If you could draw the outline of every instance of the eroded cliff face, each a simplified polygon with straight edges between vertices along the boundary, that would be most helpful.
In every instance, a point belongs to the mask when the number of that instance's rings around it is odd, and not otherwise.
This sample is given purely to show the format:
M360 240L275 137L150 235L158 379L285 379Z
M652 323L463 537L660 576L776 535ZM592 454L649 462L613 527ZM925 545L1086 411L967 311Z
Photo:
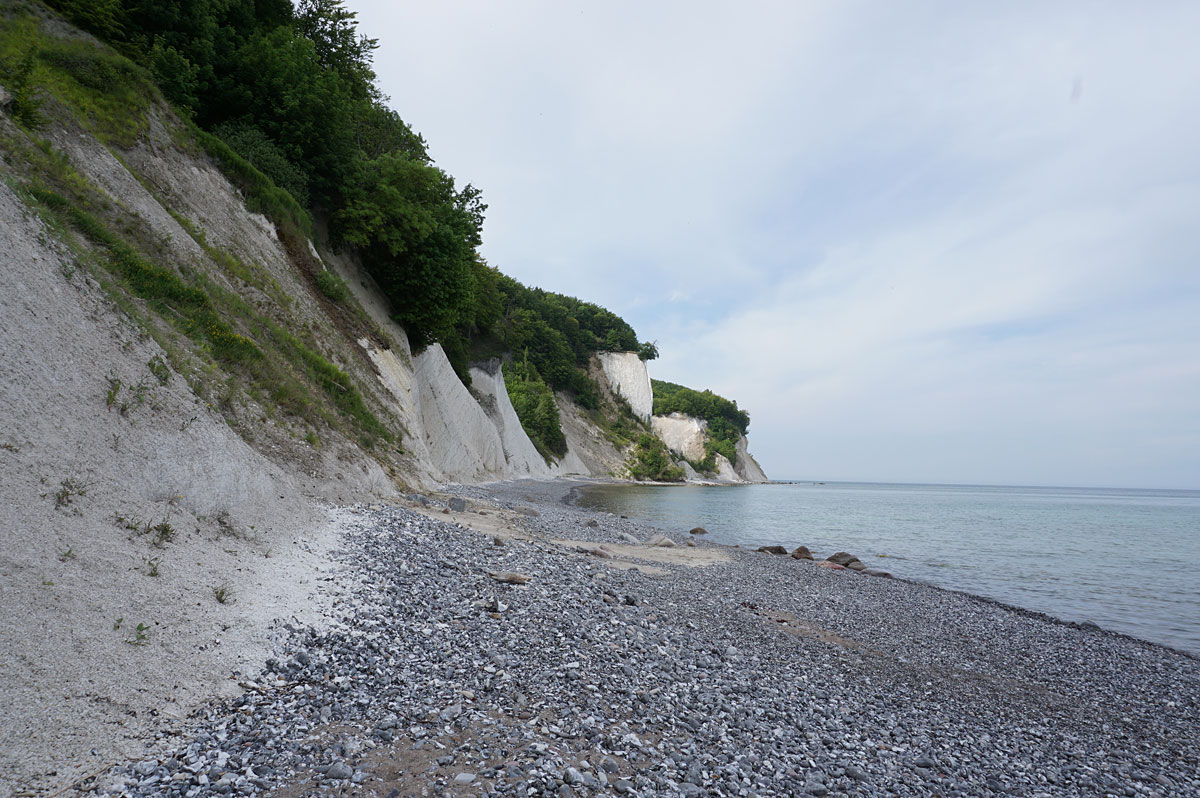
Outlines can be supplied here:
M414 484L429 487L448 482L484 482L527 477L548 478L563 476L612 476L624 458L566 397L556 397L569 450L562 458L548 462L542 457L522 427L508 395L499 361L476 365L470 369L471 389L465 388L437 343L413 356L405 331L390 318L387 304L373 279L353 259L321 248L322 262L342 277L364 310L392 344L387 350L365 338L358 341L378 368L378 377L395 403L395 412L405 423L411 455L406 473Z
M649 424L653 410L653 396L650 379L646 364L635 352L599 352L597 358L604 375L614 392L627 401L634 415Z
M652 416L652 430L664 443L672 453L689 460L700 461L705 458L705 432L707 425L704 421L677 411L668 415Z
M704 420L678 412L652 417L652 430L664 443L670 452L683 460L700 461L706 457L705 441L707 424ZM742 435L736 444L737 464L732 464L722 455L714 456L715 472L707 476L700 475L686 462L681 463L687 481L743 483L761 483L769 481L764 472L749 452L747 436Z
M763 469L750 453L747 436L743 435L739 439L736 448L738 459L735 469L738 475L748 483L765 483L769 480Z

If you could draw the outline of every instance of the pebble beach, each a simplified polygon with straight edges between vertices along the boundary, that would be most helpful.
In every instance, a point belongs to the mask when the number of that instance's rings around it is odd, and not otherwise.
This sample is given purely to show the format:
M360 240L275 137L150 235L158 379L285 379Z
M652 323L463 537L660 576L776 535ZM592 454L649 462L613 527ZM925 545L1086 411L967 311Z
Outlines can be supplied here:
M276 654L255 673L235 674L243 693L161 733L143 759L95 775L64 794L355 796L825 796L1194 796L1200 794L1200 660L1182 652L927 585L818 567L812 562L712 544L700 536L570 506L571 481L449 488L449 493L339 510L346 522L329 588L337 587L324 625L280 624Z

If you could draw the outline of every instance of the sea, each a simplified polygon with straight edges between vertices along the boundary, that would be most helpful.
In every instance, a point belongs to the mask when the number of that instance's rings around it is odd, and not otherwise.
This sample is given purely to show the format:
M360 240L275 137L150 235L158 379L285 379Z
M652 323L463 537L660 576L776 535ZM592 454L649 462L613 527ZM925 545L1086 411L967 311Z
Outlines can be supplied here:
M840 551L849 551L869 566L885 569L898 577L987 597L1070 621L1086 622L1200 656L1200 491L817 482L792 482L742 486L647 486L622 484L586 486L577 500L580 506L653 522L668 529L707 528L706 541L754 548L763 545L808 546L818 558Z

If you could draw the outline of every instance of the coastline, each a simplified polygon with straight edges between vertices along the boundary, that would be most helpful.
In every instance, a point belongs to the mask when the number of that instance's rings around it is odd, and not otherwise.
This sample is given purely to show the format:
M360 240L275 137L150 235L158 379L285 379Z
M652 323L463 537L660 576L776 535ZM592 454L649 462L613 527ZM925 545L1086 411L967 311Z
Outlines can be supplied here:
M923 583L831 572L789 559L689 539L687 533L576 507L566 501L589 479L449 486L442 494L343 509L339 601L327 604L324 627L297 626L260 673L247 677L240 698L208 707L186 734L164 739L145 758L97 778L87 786L129 795L192 794L278 789L279 795L404 795L432 788L446 795L609 794L641 795L1010 794L1087 795L1108 792L1182 797L1200 791L1200 755L1190 743L1200 712L1200 662L1183 652ZM720 554L700 564L675 558L687 552ZM663 533L674 546L630 544ZM525 584L505 583L506 573L528 578Z
M786 549L801 544L811 547L817 561L836 551L849 551L875 563L874 557L887 558L880 560L879 569L893 571L889 563L903 563L923 556L930 557L929 552L918 553L898 547L898 540L894 534L886 548L887 554L876 553L878 544L862 540L862 535L849 534L844 541L835 534L818 534L816 542L809 535L797 536L785 534L777 538L771 534L751 535L751 540L737 540L743 536L729 530L739 525L728 517L725 524L711 515L706 503L695 506L673 503L663 504L661 513L659 503L650 500L649 509L641 499L629 504L629 509L618 509L623 503L602 499L583 510L631 512L638 515L638 507L654 518L641 517L642 521L661 525L667 517L677 517L685 529L698 522L721 534L708 536L708 542L754 551L758 545L782 544ZM982 591L987 587L996 588L998 584L985 582L976 587L964 586L961 580L948 580L935 569L910 569L906 572L890 572L890 576L899 580L969 596L1016 612L1029 613L1053 623L1060 623L1080 629L1102 629L1110 634L1125 637L1129 640L1163 648L1200 660L1200 648L1186 637L1154 636L1138 629L1122 628L1120 619L1110 618L1111 625L1106 623L1102 612L1099 617L1079 613L1079 606L1052 606L1052 602L1042 602L1042 606L1022 604L1021 598L1038 599L1037 595L1024 595L1023 585L1037 582L1011 581L1012 588L991 594ZM1026 490L1049 491L1127 491L1129 488L1075 488L1008 486L897 484L878 482L831 482L834 486L897 488L948 488L952 490L983 487L987 490L1022 491ZM649 482L636 482L605 480L589 480L587 484L597 486L652 486ZM786 480L774 480L768 485L824 486L826 482ZM583 485L573 488L563 501L579 507ZM969 569L978 569L981 565L967 558L964 565ZM697 518L684 517L685 511L696 511ZM949 563L960 563L955 558L947 557ZM1134 488L1139 493L1149 492ZM666 486L654 483L653 487ZM1169 494L1177 491L1162 491Z

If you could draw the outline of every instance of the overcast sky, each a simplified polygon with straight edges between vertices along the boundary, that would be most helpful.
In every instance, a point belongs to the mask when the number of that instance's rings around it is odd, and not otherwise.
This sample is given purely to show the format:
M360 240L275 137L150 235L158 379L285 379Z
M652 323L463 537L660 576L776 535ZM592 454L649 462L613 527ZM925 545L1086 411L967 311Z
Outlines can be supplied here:
M489 206L482 250L489 261L522 282L596 302L618 313L661 349L651 376L721 393L752 413L750 448L772 478L1200 488L1200 49L1200 3L725 2L349 2L364 32L380 40L375 66L392 105L427 141L439 166L482 189Z

